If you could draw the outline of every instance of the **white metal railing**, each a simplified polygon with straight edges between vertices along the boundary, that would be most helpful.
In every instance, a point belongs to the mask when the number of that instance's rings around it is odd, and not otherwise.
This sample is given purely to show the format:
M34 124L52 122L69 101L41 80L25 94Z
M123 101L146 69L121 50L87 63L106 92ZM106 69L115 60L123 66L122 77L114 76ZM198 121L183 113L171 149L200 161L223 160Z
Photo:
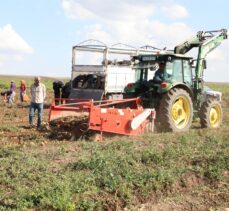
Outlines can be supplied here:
M156 47L146 45L139 48L134 47L126 44L120 43L115 44L110 46L111 47L108 46L104 43L98 40L95 40L91 39L82 42L73 47L73 51L84 51L93 52L104 53L107 51L108 53L117 54L124 54L132 56L134 55L143 54L157 53L157 52L162 49L154 48Z

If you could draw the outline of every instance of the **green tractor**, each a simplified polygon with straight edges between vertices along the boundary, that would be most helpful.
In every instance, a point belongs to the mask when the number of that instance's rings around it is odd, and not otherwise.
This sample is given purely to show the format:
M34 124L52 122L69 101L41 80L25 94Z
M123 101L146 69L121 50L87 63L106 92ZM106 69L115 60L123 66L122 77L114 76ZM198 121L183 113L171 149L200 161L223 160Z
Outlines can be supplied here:
M203 70L206 69L206 55L218 46L225 39L227 39L227 29L221 29L223 30L199 32L193 37L187 40L181 44L175 47L174 51L164 50L155 50L155 53L144 55L133 56L132 60L136 75L136 82L126 86L125 91L127 97L141 97L144 107L156 108L157 113L156 126L161 131L171 131L175 132L186 131L190 128L194 115L200 118L201 127L214 128L218 128L222 122L223 114L220 102L221 102L222 93L212 90L204 85L203 76ZM186 53L193 48L198 48L198 55L195 61L192 57L186 56Z

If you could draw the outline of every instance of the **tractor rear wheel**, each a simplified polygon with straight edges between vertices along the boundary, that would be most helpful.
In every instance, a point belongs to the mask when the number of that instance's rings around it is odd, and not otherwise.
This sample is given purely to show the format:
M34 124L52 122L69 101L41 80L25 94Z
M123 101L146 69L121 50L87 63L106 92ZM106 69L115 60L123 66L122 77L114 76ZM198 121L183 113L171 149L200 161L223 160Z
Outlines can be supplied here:
M158 114L159 128L160 131L167 131L178 132L187 131L190 127L192 123L193 115L193 107L192 100L188 92L183 89L179 88L175 88L173 89L172 89L163 96L160 103L159 112Z
M203 103L203 104L201 107L199 115L200 119L201 127L204 128L218 128L221 124L223 116L223 113L222 108L220 102L214 99L210 99Z

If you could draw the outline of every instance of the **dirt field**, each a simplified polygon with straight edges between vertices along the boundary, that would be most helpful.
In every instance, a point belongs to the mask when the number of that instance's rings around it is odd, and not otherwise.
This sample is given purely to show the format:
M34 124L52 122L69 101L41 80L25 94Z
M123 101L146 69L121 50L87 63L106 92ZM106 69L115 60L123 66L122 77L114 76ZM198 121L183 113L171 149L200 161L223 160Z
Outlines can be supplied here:
M176 134L169 133L163 134L150 134L139 138L123 137L108 138L104 143L93 143L85 141L69 141L70 136L59 131L52 132L46 128L50 103L52 96L52 90L48 89L48 100L44 108L42 130L28 128L28 121L29 103L20 103L17 95L15 104L10 108L1 98L0 111L0 149L1 176L0 183L0 209L5 210L115 210L225 210L229 207L229 195L228 191L229 171L228 143L229 127L229 90L228 85L215 85L211 85L224 92L223 104L224 112L224 119L222 127L217 130L201 130L198 122L194 122L193 128L188 133Z

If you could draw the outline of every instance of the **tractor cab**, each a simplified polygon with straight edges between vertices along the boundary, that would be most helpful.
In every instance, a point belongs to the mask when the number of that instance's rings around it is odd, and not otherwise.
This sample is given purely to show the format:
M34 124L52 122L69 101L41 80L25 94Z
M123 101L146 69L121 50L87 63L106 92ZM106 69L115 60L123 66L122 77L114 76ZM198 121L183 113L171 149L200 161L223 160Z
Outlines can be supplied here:
M148 95L148 92L151 92L151 94L156 95L164 93L168 91L173 87L179 84L186 87L191 90L193 86L192 77L193 79L192 72L192 67L191 63L192 59L191 57L187 57L183 55L178 55L171 53L165 53L167 54L151 55L140 55L132 58L133 63L133 67L135 70L135 74L136 82L127 85L124 91L128 94L131 94L135 96L139 96L143 97L144 95Z

